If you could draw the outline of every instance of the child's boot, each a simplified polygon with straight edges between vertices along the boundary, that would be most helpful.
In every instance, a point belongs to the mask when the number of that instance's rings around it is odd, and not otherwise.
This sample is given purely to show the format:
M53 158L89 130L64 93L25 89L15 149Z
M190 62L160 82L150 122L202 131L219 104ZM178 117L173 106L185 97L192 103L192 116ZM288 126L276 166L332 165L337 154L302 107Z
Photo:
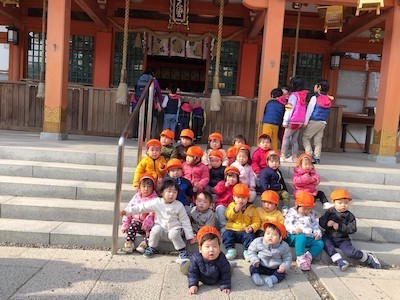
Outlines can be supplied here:
M133 242L131 241L127 241L126 243L125 241L124 247L122 249L123 252L128 253L133 253L134 249L133 248Z
M347 261L341 258L341 260L340 258L337 262L338 266L341 271L345 271L348 268L349 264Z
M257 285L260 286L264 284L264 282L260 275L261 274L255 273L251 275L252 280L256 286Z
M377 257L372 253L367 253L368 257L367 262L370 267L374 269L381 269L381 264Z
M268 288L272 288L274 284L278 283L278 279L275 275L271 275L271 276L266 277L264 281Z
M156 249L152 247L148 246L145 250L144 254L143 255L144 257L149 258L153 257L154 254L156 254Z

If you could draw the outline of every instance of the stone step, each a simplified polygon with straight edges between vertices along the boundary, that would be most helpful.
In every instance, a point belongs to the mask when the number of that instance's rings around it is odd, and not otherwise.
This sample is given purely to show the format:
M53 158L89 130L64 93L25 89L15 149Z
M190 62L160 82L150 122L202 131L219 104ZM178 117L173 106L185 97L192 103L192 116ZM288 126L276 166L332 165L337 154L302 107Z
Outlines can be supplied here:
M28 161L3 159L5 160L0 160L0 175L9 176L31 177L42 178L86 181L109 182L116 182L116 166L87 165L85 164L75 164L55 162ZM131 183L133 178L134 168L124 167L123 172L123 183Z
M86 151L81 151L70 149L64 149L39 147L24 147L0 146L0 158L3 159L29 161L55 162L64 163L90 165L117 166L118 158L118 148L116 143L115 151L107 152L97 152L93 149ZM134 165L134 161L136 157L136 148L131 146L125 148L124 155L124 166L130 167Z
M400 221L391 220L373 219L363 219L357 218L357 232L351 235L352 239L358 240L390 243L400 243Z
M28 196L33 197L58 198L88 200L101 200L114 201L115 197L115 183L68 180L55 179L39 178L12 176L0 176L0 195ZM132 184L122 184L122 201L129 201L132 196Z
M25 219L51 221L88 223L107 224L113 224L114 210L114 202L108 201L100 201L78 200L67 199L47 198L3 196L4 200L0 202L0 206L1 218L16 219ZM121 203L120 207L125 209L126 203Z
M389 220L400 220L400 202L393 202L374 200L365 200L357 199L352 201L350 209L354 215L360 218L372 219Z

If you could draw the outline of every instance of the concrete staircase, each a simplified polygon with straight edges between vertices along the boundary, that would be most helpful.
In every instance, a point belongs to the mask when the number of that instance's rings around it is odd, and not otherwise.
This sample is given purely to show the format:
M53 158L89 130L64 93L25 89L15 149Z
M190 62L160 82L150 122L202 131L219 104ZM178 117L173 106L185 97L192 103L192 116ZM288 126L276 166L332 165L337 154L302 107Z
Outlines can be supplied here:
M117 157L117 145L114 152L106 153L94 149L84 150L65 149L53 147L5 146L0 145L0 242L107 247L111 247L111 240ZM400 254L400 169L391 169L379 167L356 167L328 164L315 166L322 179L321 188L328 196L335 187L346 187L354 198L351 209L358 219L358 231L353 237L356 247L375 252L385 265L399 264ZM134 151L126 151L124 167L121 209L125 206L131 197ZM294 164L284 163L281 169L290 184ZM322 213L322 206L318 203L317 212ZM119 239L119 245L123 245L122 235ZM330 261L325 253L324 260Z

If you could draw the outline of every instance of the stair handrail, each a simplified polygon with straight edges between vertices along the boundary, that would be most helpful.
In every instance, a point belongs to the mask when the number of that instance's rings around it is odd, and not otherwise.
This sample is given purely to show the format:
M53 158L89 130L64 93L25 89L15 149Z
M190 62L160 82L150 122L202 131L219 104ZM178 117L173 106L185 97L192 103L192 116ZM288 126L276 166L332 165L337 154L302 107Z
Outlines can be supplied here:
M136 161L136 166L142 157L143 137L145 132L145 140L147 141L150 137L152 121L152 116L154 92L154 84L153 82L154 78L151 78L147 84L124 128L118 141L118 156L116 178L115 198L114 205L114 216L113 221L112 240L111 255L117 254L118 244L119 214L120 210L122 183L124 159L124 154L125 144L129 134L132 129L133 124L137 119L139 114L138 139L138 143ZM145 109L146 105L142 105L148 95L147 127L144 133L144 123Z

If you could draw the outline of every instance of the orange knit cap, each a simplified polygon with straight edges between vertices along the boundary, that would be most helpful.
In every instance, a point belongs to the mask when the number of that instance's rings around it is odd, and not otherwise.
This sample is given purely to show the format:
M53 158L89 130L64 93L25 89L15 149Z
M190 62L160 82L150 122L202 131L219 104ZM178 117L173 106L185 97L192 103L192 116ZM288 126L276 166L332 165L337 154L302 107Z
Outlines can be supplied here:
M221 134L219 133L213 132L215 133L210 134L208 138L209 141L213 139L216 139L220 141L221 143L223 140L223 138Z
M209 153L209 157L214 157L218 158L222 160L223 158L222 153L218 150L213 150Z
M271 150L267 152L266 155L266 157L267 161L270 156L274 156L274 155L279 157L280 155L280 153L276 151L272 150Z
M156 146L160 148L162 147L161 142L159 140L155 139L150 139L146 144L146 149L148 149L152 146Z
M203 150L198 146L193 146L189 147L185 154L191 156L201 158L203 155Z
M182 170L182 163L179 159L175 158L170 159L167 163L166 168L165 170L168 172L170 169L174 169L181 168Z
M233 188L233 196L248 198L250 198L250 192L248 186L244 184L238 183Z
M232 166L229 166L225 168L224 173L224 174L233 173L238 174L236 175L240 176L240 172L236 167Z
M238 151L243 150L241 149L249 150L247 151L251 152L251 147L249 145L243 144L239 147Z
M172 130L166 129L167 130L163 130L160 135L160 137L163 136L165 136L173 140L174 140L175 136L174 132Z
M261 195L261 201L274 203L274 204L278 205L279 201L279 194L272 190L265 190Z
M263 229L265 230L268 225L271 224L275 226L276 226L280 233L282 239L284 239L285 238L287 233L286 230L285 226L281 223L274 221L272 222L265 222L263 225Z
M145 179L150 179L153 183L153 188L155 185L155 180L154 176L150 173L145 173L140 177L139 181L139 185L141 181Z
M295 197L295 204L299 206L306 207L313 207L315 206L314 197L311 193L304 191L298 191Z
M194 134L192 130L188 129L183 129L180 134L180 137L187 137L191 139L192 141L194 138Z
M336 188L338 189L333 190L330 196L331 201L334 201L340 199L347 199L351 201L352 199L352 198L347 190L340 188Z
M202 226L199 230L196 237L199 245L204 235L207 234L211 233L215 234L218 238L220 241L220 234L218 230L215 227L206 225L207 226Z
M306 158L310 160L311 163L312 161L312 156L306 153L302 153L304 154L301 154L298 158L296 162L296 166L298 167L301 166L301 161Z

